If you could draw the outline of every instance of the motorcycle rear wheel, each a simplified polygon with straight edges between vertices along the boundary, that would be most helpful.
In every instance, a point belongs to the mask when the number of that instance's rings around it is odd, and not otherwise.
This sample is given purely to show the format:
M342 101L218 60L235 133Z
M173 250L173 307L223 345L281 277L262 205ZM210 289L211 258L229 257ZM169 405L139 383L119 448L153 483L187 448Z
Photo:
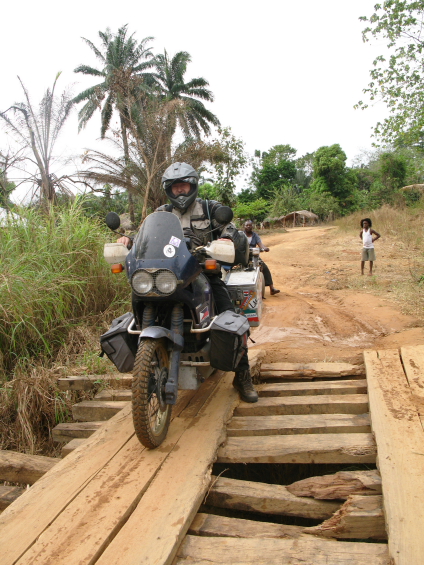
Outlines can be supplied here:
M172 406L164 403L165 399L163 371L168 369L169 363L168 353L163 339L158 340L147 338L140 343L135 360L132 385L132 410L135 432L140 442L147 448L156 448L162 443L167 434L171 418Z

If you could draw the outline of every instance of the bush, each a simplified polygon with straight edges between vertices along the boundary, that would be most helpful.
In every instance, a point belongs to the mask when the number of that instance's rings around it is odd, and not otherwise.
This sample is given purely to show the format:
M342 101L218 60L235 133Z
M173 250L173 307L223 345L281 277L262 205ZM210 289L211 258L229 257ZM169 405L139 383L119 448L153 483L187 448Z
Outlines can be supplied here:
M113 277L102 257L104 241L111 238L110 232L97 220L87 218L83 211L83 201L77 201L69 207L61 210L53 209L48 217L34 210L23 211L23 221L12 220L0 230L0 262L2 275L0 281L0 376L11 375L16 364L27 360L51 357L63 343L72 327L108 309L112 303L128 300L128 287L123 277Z

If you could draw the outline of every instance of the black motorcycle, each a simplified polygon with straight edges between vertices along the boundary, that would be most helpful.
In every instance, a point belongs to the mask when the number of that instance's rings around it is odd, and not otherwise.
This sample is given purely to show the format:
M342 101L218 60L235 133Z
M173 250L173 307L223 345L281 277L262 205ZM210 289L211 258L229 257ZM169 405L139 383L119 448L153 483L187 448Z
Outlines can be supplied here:
M145 219L125 260L125 268L132 290L132 311L113 321L111 329L100 337L102 349L121 372L133 372L132 395L133 420L136 434L141 443L150 449L159 446L166 437L171 417L172 406L176 402L178 388L195 389L216 369L233 370L240 360L248 335L249 323L243 316L230 312L216 315L210 283L204 273L217 274L221 268L215 257L227 259L227 250L231 245L234 258L234 244L229 240L219 242L225 253L214 252L217 248L209 245L190 250L190 240L185 238L180 222L173 213L155 212ZM214 218L222 225L228 224L234 215L229 207L221 207ZM112 230L117 230L120 224L119 215L110 212L105 221Z

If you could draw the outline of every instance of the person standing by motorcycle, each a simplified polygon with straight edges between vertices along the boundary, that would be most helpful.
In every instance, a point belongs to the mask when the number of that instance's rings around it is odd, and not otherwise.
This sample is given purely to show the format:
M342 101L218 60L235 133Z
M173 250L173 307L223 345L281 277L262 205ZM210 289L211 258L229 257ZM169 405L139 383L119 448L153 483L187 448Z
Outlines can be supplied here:
M230 224L224 226L215 221L215 214L222 205L215 201L208 201L198 198L198 188L199 176L196 170L189 164L177 162L166 169L162 178L162 185L170 203L159 207L156 211L161 211L175 214L181 223L185 237L189 239L191 249L204 245L216 238L226 238L232 240L236 248L241 242L242 237L234 225ZM248 358L247 349L235 370L233 385L239 393L241 399L247 402L253 403L258 401L258 395L253 385ZM227 310L236 311L224 283L219 274L208 275L216 308L218 315ZM127 246L131 246L131 240L124 236L117 241Z
M269 248L263 245L261 239L257 233L253 231L253 223L251 220L247 220L244 225L244 230L249 242L249 246L253 248L258 246L261 251L269 252ZM266 263L262 261L262 272L264 276L265 282L265 286L270 286L270 293L272 296L281 292L274 287L271 273Z

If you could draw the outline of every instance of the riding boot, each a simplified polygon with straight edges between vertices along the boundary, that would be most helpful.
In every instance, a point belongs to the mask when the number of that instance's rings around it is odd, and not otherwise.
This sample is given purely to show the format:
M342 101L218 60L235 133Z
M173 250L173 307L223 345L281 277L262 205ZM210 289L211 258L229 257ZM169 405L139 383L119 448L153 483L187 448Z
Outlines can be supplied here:
M233 383L234 388L238 391L241 399L246 402L253 403L258 402L258 395L253 385L250 370L244 370L242 371L237 371L234 378Z

